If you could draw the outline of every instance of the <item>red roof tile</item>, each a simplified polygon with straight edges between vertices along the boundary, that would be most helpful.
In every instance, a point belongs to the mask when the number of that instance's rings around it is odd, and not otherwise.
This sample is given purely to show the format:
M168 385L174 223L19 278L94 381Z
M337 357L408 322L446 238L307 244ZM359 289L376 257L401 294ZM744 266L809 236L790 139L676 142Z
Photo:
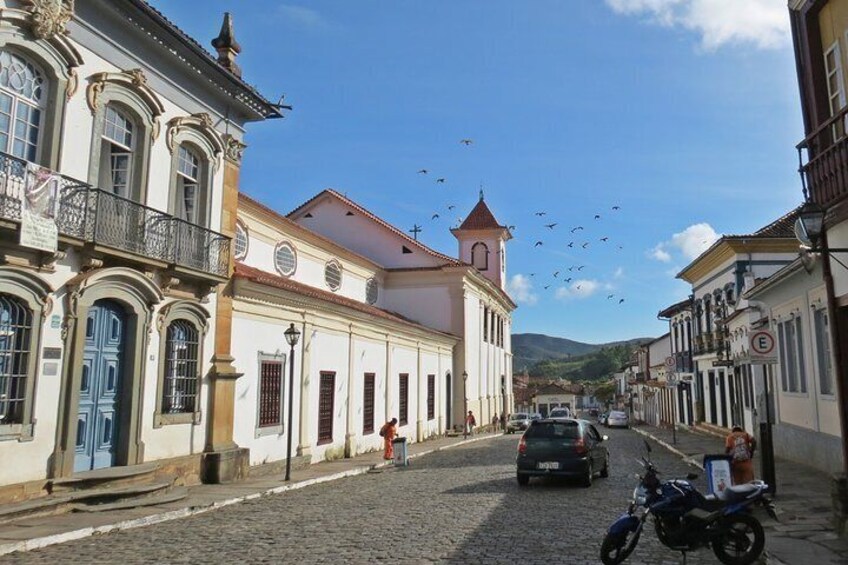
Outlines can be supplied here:
M345 307L386 320L402 324L432 333L453 338L457 337L452 334L427 327L394 312L389 311L346 297L301 283L295 281L291 279L274 274L252 267L240 262L236 262L233 277L237 279L242 279L302 295Z

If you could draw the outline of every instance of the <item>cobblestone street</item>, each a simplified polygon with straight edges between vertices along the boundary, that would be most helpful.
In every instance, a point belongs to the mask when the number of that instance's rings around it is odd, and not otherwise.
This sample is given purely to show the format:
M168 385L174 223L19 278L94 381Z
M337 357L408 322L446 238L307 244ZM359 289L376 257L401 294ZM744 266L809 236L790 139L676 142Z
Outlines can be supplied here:
M632 431L609 430L612 471L609 479L597 479L589 490L570 483L533 480L528 488L519 487L515 481L514 458L518 435L502 436L437 453L413 461L410 469L388 470L266 497L183 520L84 539L0 559L0 563L127 563L242 562L295 563L386 562L597 563L600 542L609 523L625 508L636 481L632 475L641 468L635 460L642 452L642 438ZM680 563L679 555L661 547L649 530L628 563ZM653 459L665 476L682 475L692 470L665 449L654 448ZM690 555L688 563L716 563L709 549Z

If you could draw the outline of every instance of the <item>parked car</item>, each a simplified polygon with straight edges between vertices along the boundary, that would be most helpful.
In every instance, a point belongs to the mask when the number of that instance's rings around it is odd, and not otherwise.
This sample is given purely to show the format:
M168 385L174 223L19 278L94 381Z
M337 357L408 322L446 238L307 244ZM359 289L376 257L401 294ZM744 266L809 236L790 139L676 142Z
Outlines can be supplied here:
M599 410L596 408L590 408L588 411L588 416L592 418L597 418L599 415Z
M629 428L629 419L626 413L621 411L611 411L607 417L605 426L610 427L616 427Z
M506 433L513 433L516 431L525 431L529 426L531 421L529 413L516 413L511 415L506 424Z
M553 408L549 414L549 418L571 418L572 416L570 409L566 407Z
M580 478L583 485L587 487L591 485L596 474L607 478L610 469L608 449L604 443L608 438L600 435L594 425L585 420L549 418L533 421L520 440L516 462L517 482L522 486L527 486L531 477L550 476L575 477Z
M531 420L539 420L543 418L543 416L542 414L537 412L530 415Z

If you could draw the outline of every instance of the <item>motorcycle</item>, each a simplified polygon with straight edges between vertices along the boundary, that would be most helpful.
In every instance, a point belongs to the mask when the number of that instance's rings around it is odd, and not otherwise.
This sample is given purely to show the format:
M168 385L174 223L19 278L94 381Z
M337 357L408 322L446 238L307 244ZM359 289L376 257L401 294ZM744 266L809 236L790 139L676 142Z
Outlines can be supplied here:
M726 487L722 499L701 493L689 482L698 478L696 474L689 474L686 479L658 480L659 473L648 457L642 456L640 463L645 469L644 475L637 475L639 482L627 511L610 526L601 546L601 561L606 565L616 565L623 562L634 551L649 516L653 517L656 534L660 542L670 549L683 552L684 561L686 553L709 546L720 562L729 565L750 565L759 558L765 547L765 535L762 525L750 512L753 505L762 505L773 519L777 519L774 506L766 494L769 485L761 481ZM650 456L651 445L645 440L646 450Z

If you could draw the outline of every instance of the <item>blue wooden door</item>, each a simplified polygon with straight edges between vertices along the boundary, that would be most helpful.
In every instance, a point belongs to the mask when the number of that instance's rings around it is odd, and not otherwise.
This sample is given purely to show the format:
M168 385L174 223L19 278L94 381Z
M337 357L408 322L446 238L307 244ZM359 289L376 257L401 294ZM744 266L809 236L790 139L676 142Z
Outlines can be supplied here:
M96 301L89 310L85 331L85 342L80 390L74 472L113 466L115 462L116 442L118 435L121 384L123 375L123 354L126 329L126 315L123 308L116 302L108 300Z

